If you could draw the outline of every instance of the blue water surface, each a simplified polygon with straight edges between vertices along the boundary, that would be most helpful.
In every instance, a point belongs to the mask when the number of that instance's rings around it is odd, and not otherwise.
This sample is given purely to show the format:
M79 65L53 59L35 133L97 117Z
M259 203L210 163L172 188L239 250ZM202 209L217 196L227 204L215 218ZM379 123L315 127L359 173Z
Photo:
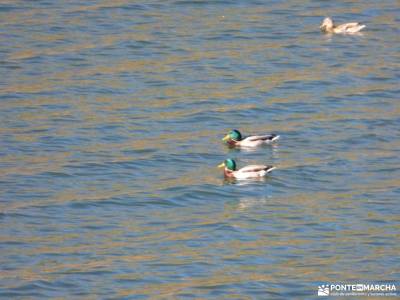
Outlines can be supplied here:
M399 258L400 140L399 4L395 1L234 1L230 0L106 1L46 1L5 1L0 7L0 297L10 299L310 299L317 298L318 285L338 283L394 283L400 288ZM253 181L226 181L217 165L228 157L235 158L239 166L256 163L272 164L278 167L266 179ZM232 128L240 129L243 134L277 133L282 137L277 144L250 151L229 149L220 140ZM326 15L339 22L361 21L368 26L360 35L323 35L318 27Z

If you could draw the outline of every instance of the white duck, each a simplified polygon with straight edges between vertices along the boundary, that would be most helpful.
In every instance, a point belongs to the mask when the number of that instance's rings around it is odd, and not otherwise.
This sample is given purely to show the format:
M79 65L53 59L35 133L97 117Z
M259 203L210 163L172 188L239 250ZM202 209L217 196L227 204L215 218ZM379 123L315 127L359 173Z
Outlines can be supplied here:
M357 33L367 26L356 22L351 23L347 23L339 25L336 26L331 18L327 17L323 21L320 27L321 31L325 32L326 33L347 34L352 34Z

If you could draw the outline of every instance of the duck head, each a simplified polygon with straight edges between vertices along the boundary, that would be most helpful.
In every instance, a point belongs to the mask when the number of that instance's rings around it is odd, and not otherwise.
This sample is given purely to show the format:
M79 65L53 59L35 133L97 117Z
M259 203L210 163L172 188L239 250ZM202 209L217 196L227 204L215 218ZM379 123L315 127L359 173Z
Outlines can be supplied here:
M234 129L234 130L231 131L221 140L226 141L232 140L235 141L240 141L242 140L242 136L240 132L239 131Z
M231 172L236 170L236 162L232 159L227 159L221 164L217 166L220 168L225 167L225 170L231 171Z
M334 25L332 19L328 17L326 17L323 21L320 27L321 31L328 32L333 29Z

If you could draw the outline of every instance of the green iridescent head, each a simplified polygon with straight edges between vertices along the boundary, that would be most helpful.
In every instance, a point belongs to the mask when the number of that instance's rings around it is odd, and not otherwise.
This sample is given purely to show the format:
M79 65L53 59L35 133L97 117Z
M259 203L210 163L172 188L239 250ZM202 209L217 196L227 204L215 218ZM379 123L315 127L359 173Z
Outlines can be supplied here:
M230 131L223 139L225 141L226 141L230 139L234 141L240 141L242 140L242 136L240 132L239 131L234 129L235 130Z
M225 167L230 170L233 171L237 170L236 169L236 164L234 160L232 159L226 159L224 162Z

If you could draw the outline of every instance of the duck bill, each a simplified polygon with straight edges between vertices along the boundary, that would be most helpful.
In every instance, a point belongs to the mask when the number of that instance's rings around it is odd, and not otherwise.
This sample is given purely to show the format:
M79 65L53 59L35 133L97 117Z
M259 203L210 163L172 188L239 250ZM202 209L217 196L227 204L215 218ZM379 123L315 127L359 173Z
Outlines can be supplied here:
M224 141L228 141L230 138L229 134L228 134L222 139Z
M220 163L222 164L218 165L218 168L222 168L225 167L225 163Z

